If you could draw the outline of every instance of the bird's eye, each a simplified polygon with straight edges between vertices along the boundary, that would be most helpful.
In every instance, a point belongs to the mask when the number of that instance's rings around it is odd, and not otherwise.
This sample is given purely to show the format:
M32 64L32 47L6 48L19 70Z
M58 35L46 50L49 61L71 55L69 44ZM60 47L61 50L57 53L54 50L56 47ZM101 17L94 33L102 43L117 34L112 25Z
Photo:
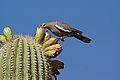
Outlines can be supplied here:
M39 26L45 26L46 24L47 23L43 23Z

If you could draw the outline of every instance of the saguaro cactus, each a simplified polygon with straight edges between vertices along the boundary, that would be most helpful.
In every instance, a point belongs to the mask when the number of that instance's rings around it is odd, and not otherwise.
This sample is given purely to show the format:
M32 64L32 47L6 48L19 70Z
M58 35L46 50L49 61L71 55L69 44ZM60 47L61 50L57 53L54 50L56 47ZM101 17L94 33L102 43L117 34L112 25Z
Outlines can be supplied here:
M0 80L54 80L54 76L58 74L58 69L62 69L64 64L60 61L56 60L51 60L51 58L55 58L58 54L59 55L62 50L61 51L61 46L62 45L58 44L58 39L56 38L51 38L49 33L47 31L45 34L44 29L45 28L37 28L37 30L35 36L36 37L24 36L20 35L12 36L12 32L10 28L9 27L5 27L7 28L4 28L4 35L0 35L0 45L1 43L0 50Z

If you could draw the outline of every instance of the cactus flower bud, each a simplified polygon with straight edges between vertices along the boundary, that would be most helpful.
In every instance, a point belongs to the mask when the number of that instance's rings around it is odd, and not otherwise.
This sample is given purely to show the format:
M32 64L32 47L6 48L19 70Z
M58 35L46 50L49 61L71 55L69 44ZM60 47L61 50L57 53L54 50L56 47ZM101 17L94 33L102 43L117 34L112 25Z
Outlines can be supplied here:
M56 38L51 38L43 44L43 49L44 49L49 46L54 44L57 43L58 39Z
M1 35L0 36L0 43L5 44L6 42L5 36Z
M4 35L7 41L11 41L12 39L12 30L8 27L4 28L4 29L3 33L4 31Z
M54 58L59 55L62 50L57 49L55 50L50 50L45 52L45 55L51 58Z
M53 45L52 45L44 49L46 51L56 49L60 49L61 47L61 45L59 44L55 44Z
M35 40L36 42L41 44L43 42L44 38L44 28L40 27L41 28L37 28L35 36Z
M47 31L45 34L44 41L45 42L50 39L51 36L50 35Z

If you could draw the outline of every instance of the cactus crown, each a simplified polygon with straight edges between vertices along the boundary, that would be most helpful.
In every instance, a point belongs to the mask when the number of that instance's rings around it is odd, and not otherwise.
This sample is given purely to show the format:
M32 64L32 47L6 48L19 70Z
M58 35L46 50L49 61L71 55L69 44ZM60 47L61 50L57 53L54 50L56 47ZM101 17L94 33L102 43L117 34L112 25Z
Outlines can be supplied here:
M54 80L54 76L55 76L60 73L59 72L58 69L62 69L64 66L63 62L56 60L51 60L51 58L55 58L58 54L59 55L62 50L61 51L61 46L62 45L58 44L58 39L56 38L51 38L50 34L48 32L44 32L44 28L37 28L36 33L34 37L18 35L16 36L12 36L12 32L10 28L9 27L5 27L7 28L4 28L4 35L0 35L0 71L0 80Z

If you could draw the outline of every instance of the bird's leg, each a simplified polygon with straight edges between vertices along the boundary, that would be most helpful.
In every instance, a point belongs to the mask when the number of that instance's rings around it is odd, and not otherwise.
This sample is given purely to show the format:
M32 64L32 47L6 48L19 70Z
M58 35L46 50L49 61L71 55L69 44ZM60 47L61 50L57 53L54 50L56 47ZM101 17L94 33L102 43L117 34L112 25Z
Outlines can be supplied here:
M64 41L65 38L67 38L67 36L62 36L64 37L56 37L62 41Z

